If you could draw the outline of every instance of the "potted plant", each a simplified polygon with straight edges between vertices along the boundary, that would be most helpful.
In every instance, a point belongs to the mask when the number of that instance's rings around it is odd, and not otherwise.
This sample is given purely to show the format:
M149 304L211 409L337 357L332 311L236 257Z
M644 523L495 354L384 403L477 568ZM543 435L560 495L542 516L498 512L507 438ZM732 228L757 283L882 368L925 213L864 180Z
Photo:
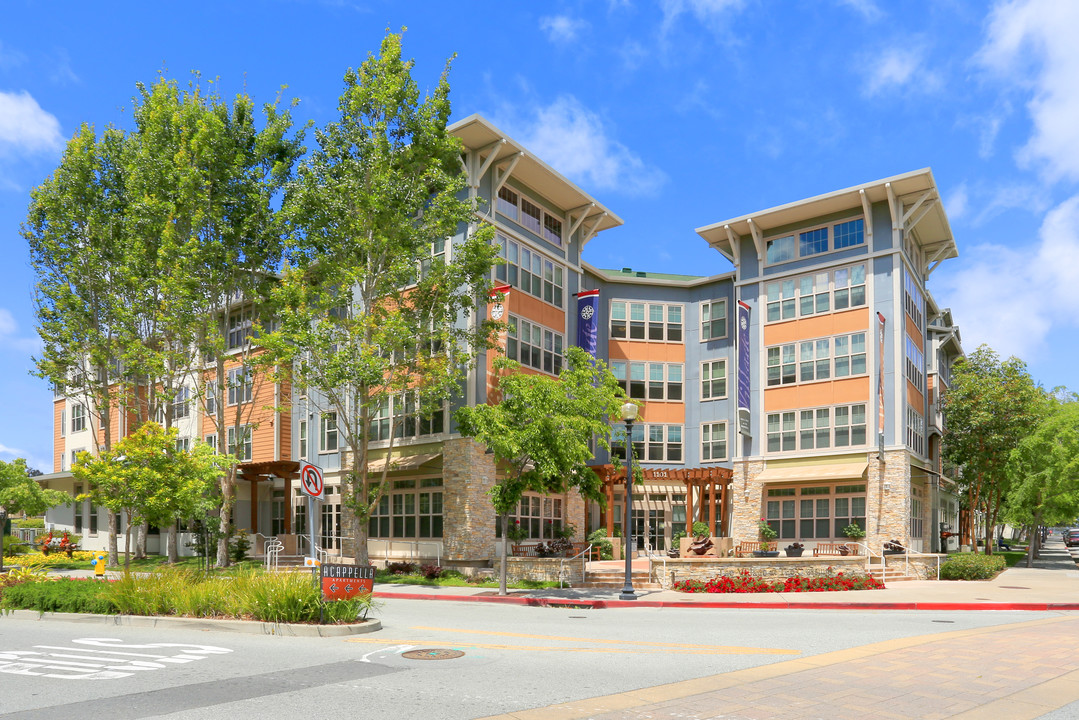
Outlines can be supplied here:
M787 557L802 557L804 550L804 544L795 542L785 548L785 553Z
M845 536L853 540L859 540L865 537L866 533L864 529L856 523L852 522L848 526L844 527L842 531Z
M883 544L883 553L886 555L890 555L903 554L905 551L905 547L898 541L894 539Z
M758 557L778 557L778 550L773 550L774 546L771 541L774 541L777 537L777 533L768 523L765 518L761 518L758 524L758 532L761 543L762 550L754 551L754 555Z

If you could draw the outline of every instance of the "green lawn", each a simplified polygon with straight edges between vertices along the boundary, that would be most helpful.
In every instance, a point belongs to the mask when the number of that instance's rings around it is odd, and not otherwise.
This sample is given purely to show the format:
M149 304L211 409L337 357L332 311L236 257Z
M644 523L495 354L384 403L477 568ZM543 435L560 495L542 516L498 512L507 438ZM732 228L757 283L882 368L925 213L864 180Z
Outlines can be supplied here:
M480 582L470 582L462 576L456 574L436 579L428 579L422 575L414 574L403 575L390 573L380 569L376 574L375 583L436 586L497 588L499 584L497 578ZM540 589L554 587L558 587L558 583L550 581L523 581L508 584L508 588L515 589Z

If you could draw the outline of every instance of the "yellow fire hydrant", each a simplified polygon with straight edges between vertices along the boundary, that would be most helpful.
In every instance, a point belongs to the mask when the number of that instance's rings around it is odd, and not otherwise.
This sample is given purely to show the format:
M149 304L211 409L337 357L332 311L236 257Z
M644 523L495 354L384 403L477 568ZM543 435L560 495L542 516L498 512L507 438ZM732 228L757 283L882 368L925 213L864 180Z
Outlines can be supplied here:
M94 568L95 578L104 577L106 568L106 554L103 552L99 552L95 554L91 563Z

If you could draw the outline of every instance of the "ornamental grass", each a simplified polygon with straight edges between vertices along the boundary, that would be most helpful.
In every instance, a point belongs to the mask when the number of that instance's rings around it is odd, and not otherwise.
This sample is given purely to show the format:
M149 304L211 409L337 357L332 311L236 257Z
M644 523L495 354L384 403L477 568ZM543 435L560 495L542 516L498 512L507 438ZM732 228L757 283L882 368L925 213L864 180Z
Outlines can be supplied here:
M886 586L880 581L868 575L846 575L842 572L822 577L790 577L783 580L768 580L755 577L746 570L732 576L725 575L713 578L707 581L693 580L678 581L672 585L673 590L689 593L737 593L741 594L758 593L828 592L854 590L882 589Z

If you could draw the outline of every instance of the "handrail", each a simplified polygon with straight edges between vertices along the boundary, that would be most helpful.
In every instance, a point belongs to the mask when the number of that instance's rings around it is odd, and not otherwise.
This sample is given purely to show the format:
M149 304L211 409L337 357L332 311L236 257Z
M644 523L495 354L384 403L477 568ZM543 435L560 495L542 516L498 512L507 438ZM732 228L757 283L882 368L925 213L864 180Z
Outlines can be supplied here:
M284 546L280 539L276 537L272 537L267 540L264 545L265 559L265 567L267 571L278 569L279 554L283 551Z
M582 557L582 579L585 575L587 570L587 559L589 556L592 548L592 544L588 544L586 548L573 557L560 559L559 574L558 572L560 587L561 590L565 578L564 571L564 565L566 560L575 560Z
M388 554L393 552L395 543L404 544L408 547L408 558L410 562L414 562L421 553L420 551L422 546L433 546L437 566L441 564L441 552L442 546L439 542L431 541L405 540L398 540L379 538L372 538L372 540L378 540L386 543L386 549Z
M881 563L882 569L885 565L883 553L882 551L880 555L873 554L872 549L866 544L859 542L850 540L846 540L841 544L848 545L855 545L865 549L866 564L866 573L871 575L871 561L873 557L881 557Z
M662 560L663 568L662 574L659 578L659 583L662 589L666 590L669 589L667 577L667 558L664 556L656 556L652 551L651 543L645 542L644 547L645 553L649 560L649 580L653 576L652 569L652 564L657 557Z
M909 577L910 575L910 557L912 553L911 549L896 541L889 541L889 544L903 548L903 553L905 566L904 569L904 574ZM914 552L913 554L920 557L927 556L933 556L936 560L936 570L937 580L940 580L941 553L934 553ZM886 560L882 549L882 565L886 565Z

